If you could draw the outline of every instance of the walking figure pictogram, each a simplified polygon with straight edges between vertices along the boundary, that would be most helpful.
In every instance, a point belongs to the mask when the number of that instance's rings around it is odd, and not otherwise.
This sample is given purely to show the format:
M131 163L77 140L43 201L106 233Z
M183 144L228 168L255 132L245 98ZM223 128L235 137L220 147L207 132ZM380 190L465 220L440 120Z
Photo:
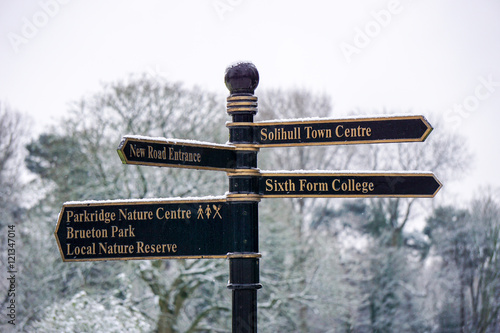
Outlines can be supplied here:
M197 219L204 219L203 214L203 209L201 205L199 205L199 208L197 212L198 216L197 214Z

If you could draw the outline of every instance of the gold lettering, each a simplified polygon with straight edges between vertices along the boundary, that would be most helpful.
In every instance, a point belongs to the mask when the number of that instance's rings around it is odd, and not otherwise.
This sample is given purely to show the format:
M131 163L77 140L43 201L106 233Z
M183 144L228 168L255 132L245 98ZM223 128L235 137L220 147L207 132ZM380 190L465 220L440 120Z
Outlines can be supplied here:
M130 157L145 157L145 148L137 148L135 144L131 144L130 147Z
M166 147L164 147L162 151L161 149L155 150L152 146L148 146L148 158L159 159L164 159L164 161L167 157Z
M306 139L309 139L310 137L310 130L312 130L312 127L311 126L307 126L306 128L305 126L306 132Z
M332 187L334 191L353 192L369 193L374 191L374 186L373 182L358 182L357 183L355 179L350 178L343 182L342 183L340 179L334 179L332 182Z
M293 179L289 179L283 182L280 182L274 179L267 179L266 182L266 191L269 192L273 192L271 191L278 192L286 192L295 191L295 183L291 180Z
M300 191L319 192L323 192L328 191L328 183L316 182L310 182L306 180L308 179L299 179L300 189Z
M128 211L128 208L123 209L119 208L119 221L123 220L121 219L132 221L137 221L152 220L153 218L153 212L151 211L138 211L134 209L133 211Z
M371 136L371 128L369 127L361 127L360 125L357 127L344 129L344 125L338 125L335 130L335 133L337 137L367 137Z
M107 242L103 243L99 243L99 254L130 254L134 253L134 246L132 245L124 245L113 243L115 244L110 245L109 246ZM92 254L95 254L95 246L94 249L94 253Z
M73 233L73 229L72 227L68 227L67 230L67 237L65 238L70 239L72 239L74 237Z
M112 234L111 235L112 238L116 237L121 238L131 237L135 237L134 230L135 230L130 224L128 228L119 228L116 226L112 226L111 229Z
M356 183L356 187L355 185L356 189L356 192L360 192L358 191L361 190L361 183Z
M336 128L335 133L336 131L336 136L338 137L342 137L343 135L341 131L339 134L339 130L342 131L343 127L343 125L338 125Z
M81 213L76 214L72 211L68 210L66 213L66 222L103 222L108 223L115 220L116 216L115 212L105 212L103 208L100 211L96 210L93 212L89 212L85 210Z
M168 153L168 159L173 161L192 162L196 162L201 163L201 154L199 153L185 152L180 149L177 151L172 147L170 147ZM166 159L166 149L164 153Z
M81 255L94 255L96 254L95 249L95 243L92 243L92 245L80 246L75 246L71 249L71 244L67 244L67 250L66 255L68 256Z
M179 207L177 210L173 210L165 211L164 208L160 207L156 210L156 217L161 220L162 219L168 220L171 219L190 219L191 217L192 212L189 210L184 210Z
M159 207L156 211L156 215L157 219L162 219L160 213L161 215L160 210L163 212L165 210L161 207Z
M307 139L326 138L330 138L332 137L332 133L331 129L312 129L314 128L310 126L306 126L308 127L305 127L306 131L306 137Z
M95 229L95 228L84 230L76 230L72 227L67 227L67 239L78 239L99 238L107 238L107 229Z
M103 251L106 255L107 254L107 250L105 245L103 243L99 243L99 254L102 254ZM105 244L107 245L107 241Z
M264 142L267 141L273 141L300 140L301 138L301 134L300 127L293 127L289 130L288 127L282 128L274 128L269 133L267 128L262 128L260 132L260 140Z
M268 191L268 192L273 190L272 179L267 179L266 182L266 191Z
M141 241L136 241L137 247L137 253L140 254L144 254L155 253L159 254L164 253L176 253L177 251L177 244L145 244Z
M134 145L130 145L130 155L128 156L137 156L136 153L136 149L135 151L136 146Z

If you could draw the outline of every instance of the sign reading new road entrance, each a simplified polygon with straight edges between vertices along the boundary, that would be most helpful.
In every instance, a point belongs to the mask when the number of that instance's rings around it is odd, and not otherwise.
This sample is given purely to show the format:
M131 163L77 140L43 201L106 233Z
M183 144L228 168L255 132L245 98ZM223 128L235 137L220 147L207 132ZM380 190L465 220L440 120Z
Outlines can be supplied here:
M236 159L236 154L234 146L193 141L189 140L177 140L171 139L131 136L125 136L120 144L118 148L118 153L121 159L124 164L131 164L155 166L188 168L231 171L235 167Z

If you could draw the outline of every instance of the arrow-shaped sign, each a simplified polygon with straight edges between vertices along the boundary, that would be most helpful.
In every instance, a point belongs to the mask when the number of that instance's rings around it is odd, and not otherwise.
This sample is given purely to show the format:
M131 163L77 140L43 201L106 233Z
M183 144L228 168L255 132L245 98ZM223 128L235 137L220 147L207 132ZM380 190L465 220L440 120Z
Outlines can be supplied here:
M124 136L118 148L118 153L121 159L124 164L129 164L170 167L233 171L236 161L236 152L234 146L186 140L167 139L138 136Z
M228 252L232 252L234 232L233 227L234 219L230 218L229 206L226 197L209 197L205 198L181 199L114 200L106 201L71 202L65 203L60 213L55 233L61 255L64 261L85 261L108 260L187 258L226 258Z
M261 174L259 181L260 195L265 198L280 197L377 197L434 197L442 185L436 177L430 172L308 172L279 171L272 172L266 171Z
M236 135L236 129L250 125L253 129L253 137L258 147L289 146L320 145L378 143L403 142L420 142L425 140L432 130L431 126L423 116L388 116L385 117L333 119L329 118L278 120L254 123L228 123L227 127Z

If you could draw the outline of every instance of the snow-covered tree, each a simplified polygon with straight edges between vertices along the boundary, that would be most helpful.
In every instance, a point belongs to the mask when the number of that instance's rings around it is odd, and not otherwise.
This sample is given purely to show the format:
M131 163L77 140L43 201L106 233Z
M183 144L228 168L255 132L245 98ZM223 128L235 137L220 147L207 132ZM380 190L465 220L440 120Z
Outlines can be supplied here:
M500 327L500 204L498 197L489 193L482 196L472 201L469 209L463 210L450 207L438 207L427 222L427 232L432 240L432 254L437 257L437 274L440 279L439 292L437 300L440 307L438 322L440 331L444 332L448 329L464 332L497 332Z
M27 146L29 153L26 164L39 178L34 184L45 196L29 213L27 221L33 231L26 236L27 250L23 262L31 268L25 277L33 282L24 289L28 328L58 327L77 330L81 327L96 327L100 332L113 329L97 326L99 317L113 322L121 321L123 313L132 319L133 327L116 325L126 330L169 332L227 331L230 324L230 294L226 289L227 263L220 260L175 260L62 263L52 234L62 202L70 200L186 196L222 194L227 190L227 176L218 172L121 165L116 149L123 135L130 134L201 140L223 144L227 139L227 129L222 125L228 120L223 103L224 99L196 88L188 89L177 84L140 77L132 77L126 80L105 85L102 91L75 102L57 127L41 135ZM420 332L433 330L431 322L443 308L430 309L426 302L429 290L420 277L427 273L423 267L431 244L422 232L408 232L408 224L428 212L430 200L414 199L265 199L260 204L260 221L261 281L265 287L259 292L259 326L266 331L309 332ZM261 149L258 167L262 169L311 170L431 170L443 181L467 164L468 154L458 136L435 132L423 143L371 145L347 145ZM258 91L260 119L274 119L333 116L329 97L298 90L286 91ZM90 305L101 309L116 306L121 314L96 312L83 316L72 310ZM59 326L52 317L61 313L72 318L68 326Z
M23 186L22 177L22 173L23 167L22 160L24 153L22 148L29 128L29 122L26 117L1 101L0 102L0 215L0 230L7 225L12 223L20 213L21 207L20 203Z
M274 265L285 270L288 281L297 281L288 292L295 295L294 302L287 303L289 313L294 313L289 321L295 325L293 330L307 331L313 328L318 314L326 310L311 306L311 286L314 282L314 267L321 259L314 254L319 235L325 231L339 250L331 269L332 278L325 290L335 290L341 304L347 305L343 311L337 311L336 321L340 329L347 331L397 332L403 330L422 331L430 327L424 323L433 316L422 312L425 289L416 277L420 274L430 244L422 232L408 231L407 225L430 210L430 200L395 198L361 200L351 199L340 200L326 199L280 199L288 203L273 203L282 214L274 213L282 222L274 222L274 228L284 230L287 237L279 243L287 242L288 259L291 263L289 267L282 267L284 260ZM310 170L431 170L443 181L455 177L467 168L470 158L462 138L441 129L431 135L424 143L324 146L292 148L274 148L269 152L263 149L260 167L269 169ZM266 119L321 117L332 116L332 108L328 97L297 90L259 92L259 115ZM347 239L364 245L357 247L347 243ZM264 202L260 204L264 209L269 203Z
M61 263L52 235L45 237L55 226L58 211L64 201L92 199L119 199L223 194L228 189L225 174L208 171L189 170L122 165L116 150L122 137L128 134L202 140L223 143L228 139L224 125L226 115L223 100L198 88L189 89L164 81L158 82L146 77L133 76L126 80L106 85L101 92L84 98L73 104L68 114L57 127L41 135L27 146L29 153L26 162L29 169L39 176L38 186L45 190L46 196L30 213L32 221L42 233L29 236L32 242L39 245L36 252L48 254L41 262L34 258L26 258L26 263L36 267L30 275L35 283L28 290L39 288L50 280L59 280L58 284L44 292L45 300L35 293L26 294L25 298L30 298L32 306L50 303L62 298L77 302L88 297L72 298L83 289L91 300L101 302L96 293L107 295L121 284L119 276L122 272L133 275L132 284L136 290L124 306L136 305L139 310L153 315L157 332L191 332L202 327L215 327L226 324L216 313L226 310L228 306L219 289L225 289L225 283L213 283L225 280L220 273L228 273L224 261L203 260L198 262L177 261ZM43 312L37 311L30 319L50 323ZM42 229L36 215L45 217ZM211 294L201 291L214 290ZM213 306L218 301L221 305Z

